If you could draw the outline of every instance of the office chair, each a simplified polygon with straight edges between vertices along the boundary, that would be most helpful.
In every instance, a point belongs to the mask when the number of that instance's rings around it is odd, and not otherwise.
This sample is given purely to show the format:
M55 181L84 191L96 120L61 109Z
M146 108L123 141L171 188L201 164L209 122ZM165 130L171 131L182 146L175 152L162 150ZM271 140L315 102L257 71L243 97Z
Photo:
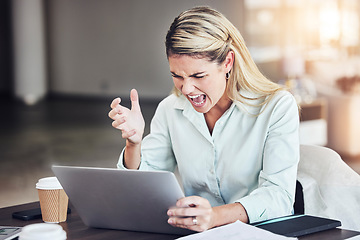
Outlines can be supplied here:
M342 221L342 228L351 230L360 231L360 175L351 169L341 158L336 152L331 149L325 147L309 145L300 145L300 159L298 169L298 174L297 179L300 184L297 185L297 190L295 203L294 207L298 209L303 210L305 214L335 219ZM303 209L301 209L301 199L298 198L303 198Z

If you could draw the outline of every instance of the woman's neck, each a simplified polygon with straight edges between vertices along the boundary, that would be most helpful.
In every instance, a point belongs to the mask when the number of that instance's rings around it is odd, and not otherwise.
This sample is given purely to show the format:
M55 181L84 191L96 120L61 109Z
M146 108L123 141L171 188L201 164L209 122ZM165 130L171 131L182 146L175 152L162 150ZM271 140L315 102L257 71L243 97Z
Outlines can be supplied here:
M232 103L232 102L228 97L224 95L218 102L218 103L211 108L208 112L204 113L205 120L207 124L209 130L211 134L214 128L215 124L220 117L229 109Z

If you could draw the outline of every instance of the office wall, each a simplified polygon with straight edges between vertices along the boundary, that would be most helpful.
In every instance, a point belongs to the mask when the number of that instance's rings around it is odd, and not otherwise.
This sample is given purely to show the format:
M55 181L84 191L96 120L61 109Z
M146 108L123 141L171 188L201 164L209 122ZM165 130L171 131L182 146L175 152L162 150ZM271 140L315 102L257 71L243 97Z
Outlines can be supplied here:
M241 31L243 22L242 6L244 1L232 0L218 1L200 0L196 1L190 0L85 0L51 0L47 2L48 28L48 48L50 69L49 73L50 81L49 90L54 93L84 95L105 96L128 96L130 88L137 88L142 98L161 98L167 95L173 87L165 54L164 39L168 28L175 17L182 11L197 5L207 5L217 9L226 15Z

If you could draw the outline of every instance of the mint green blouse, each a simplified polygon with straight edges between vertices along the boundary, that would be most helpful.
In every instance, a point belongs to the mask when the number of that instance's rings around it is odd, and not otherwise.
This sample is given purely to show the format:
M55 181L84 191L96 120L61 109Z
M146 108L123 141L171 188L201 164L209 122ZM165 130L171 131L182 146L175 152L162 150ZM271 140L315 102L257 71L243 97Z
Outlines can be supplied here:
M203 114L196 112L192 106L184 96L179 97L171 95L164 99L159 105L152 120L150 132L143 140L141 150L141 159L140 170L161 170L174 171L177 165L186 196L196 195L206 198L212 206L217 206L230 203L239 202L243 205L247 212L250 222L254 222L285 215L292 214L295 192L297 169L299 158L299 139L298 135L299 121L298 107L292 95L286 91L279 91L269 102L266 107L253 107L239 103L233 103L230 107L216 123L212 133L210 134ZM124 168L122 151L118 164L118 168Z

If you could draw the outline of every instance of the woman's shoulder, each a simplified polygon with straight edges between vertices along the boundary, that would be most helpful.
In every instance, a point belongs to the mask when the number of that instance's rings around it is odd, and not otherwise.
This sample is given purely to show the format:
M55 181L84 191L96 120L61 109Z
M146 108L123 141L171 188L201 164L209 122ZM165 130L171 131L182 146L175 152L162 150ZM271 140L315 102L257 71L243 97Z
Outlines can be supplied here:
M243 102L235 102L237 106L241 109L245 109L245 111L254 115L257 115L266 111L271 112L276 108L280 106L297 106L295 99L291 93L285 89L281 89L271 94L266 97L263 97L259 94L254 93L246 91L240 91L240 93L243 98Z
M275 105L280 104L291 105L295 105L297 106L296 100L295 98L289 91L285 90L280 90L273 94L271 101L270 99L269 103L271 104L271 103Z
M295 120L296 119L298 118L299 110L299 106L295 98L289 91L285 90L281 90L277 92L276 92L272 98L267 104L268 105L263 107L265 107L264 111L273 116L277 116L277 117L281 118L286 115L289 116L293 116Z

